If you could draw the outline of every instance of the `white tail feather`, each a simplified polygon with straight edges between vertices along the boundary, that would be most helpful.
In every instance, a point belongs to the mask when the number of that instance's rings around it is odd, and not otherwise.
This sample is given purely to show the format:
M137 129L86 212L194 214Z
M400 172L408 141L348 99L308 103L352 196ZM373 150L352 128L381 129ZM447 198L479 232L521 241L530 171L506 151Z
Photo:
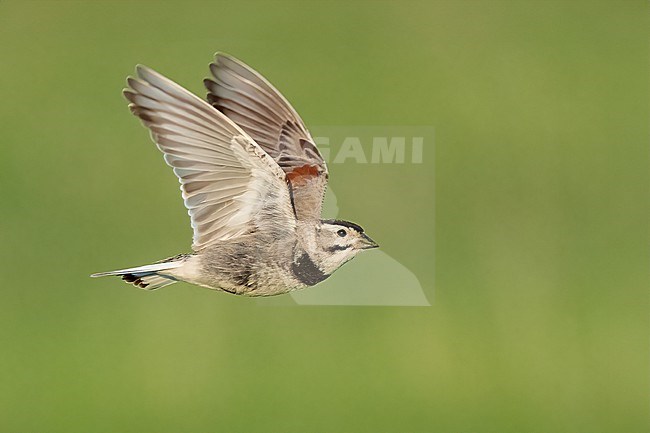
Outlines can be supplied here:
M126 281L140 288L148 290L154 290L178 282L174 277L167 275L161 275L159 272L165 271L177 268L184 264L183 258L176 260L158 263L136 267L106 272L92 274L91 277L114 276L120 276Z

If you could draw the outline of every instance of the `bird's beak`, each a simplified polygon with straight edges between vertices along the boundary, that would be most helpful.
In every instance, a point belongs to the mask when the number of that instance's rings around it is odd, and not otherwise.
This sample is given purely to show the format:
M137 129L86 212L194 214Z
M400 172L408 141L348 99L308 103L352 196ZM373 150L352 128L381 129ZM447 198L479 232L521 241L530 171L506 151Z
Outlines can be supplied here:
M377 248L380 246L375 242L368 236L364 233L361 233L360 244L360 249L368 249Z

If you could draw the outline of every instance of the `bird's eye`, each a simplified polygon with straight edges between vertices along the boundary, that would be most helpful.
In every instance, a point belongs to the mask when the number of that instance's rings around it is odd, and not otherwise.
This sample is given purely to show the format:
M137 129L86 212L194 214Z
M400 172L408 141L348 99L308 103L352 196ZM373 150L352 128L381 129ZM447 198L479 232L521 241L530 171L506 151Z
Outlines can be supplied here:
M341 229L337 231L338 236L343 237L345 237L347 233L344 229Z

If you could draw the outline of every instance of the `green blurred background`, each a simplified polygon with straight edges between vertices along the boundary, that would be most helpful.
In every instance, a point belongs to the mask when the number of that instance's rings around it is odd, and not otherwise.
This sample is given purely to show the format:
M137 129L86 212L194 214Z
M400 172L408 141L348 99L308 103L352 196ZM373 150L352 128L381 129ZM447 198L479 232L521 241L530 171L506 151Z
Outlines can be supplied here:
M1 2L0 7L0 264L0 432L518 432L645 432L649 430L648 281L648 5L646 1L240 2ZM331 165L341 216L362 223L387 253L415 272L433 305L429 307L265 307L256 302L181 284L149 294L112 279L90 280L92 272L151 262L188 249L191 233L175 179L137 120L130 115L120 92L136 63L147 64L201 95L208 64L217 49L234 54L258 69L283 91L309 125L433 125L436 131L436 149L426 148L423 165Z

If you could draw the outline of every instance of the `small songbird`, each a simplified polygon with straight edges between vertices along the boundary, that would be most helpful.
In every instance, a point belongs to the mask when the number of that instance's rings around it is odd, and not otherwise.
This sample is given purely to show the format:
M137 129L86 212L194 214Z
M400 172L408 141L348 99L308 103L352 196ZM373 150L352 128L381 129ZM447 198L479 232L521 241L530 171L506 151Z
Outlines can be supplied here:
M244 63L230 56L218 53L210 67L212 77L204 81L208 93L206 102L170 80L145 66L136 66L137 77L129 77L124 94L131 110L151 132L152 138L181 183L182 196L189 213L193 230L192 253L179 255L149 265L95 274L91 277L114 275L145 290L154 290L181 281L238 295L267 296L280 294L314 285L326 279L336 270L363 250L379 247L358 225L347 221L321 219L321 209L328 178L328 169L310 134L298 114L283 96L263 77Z

